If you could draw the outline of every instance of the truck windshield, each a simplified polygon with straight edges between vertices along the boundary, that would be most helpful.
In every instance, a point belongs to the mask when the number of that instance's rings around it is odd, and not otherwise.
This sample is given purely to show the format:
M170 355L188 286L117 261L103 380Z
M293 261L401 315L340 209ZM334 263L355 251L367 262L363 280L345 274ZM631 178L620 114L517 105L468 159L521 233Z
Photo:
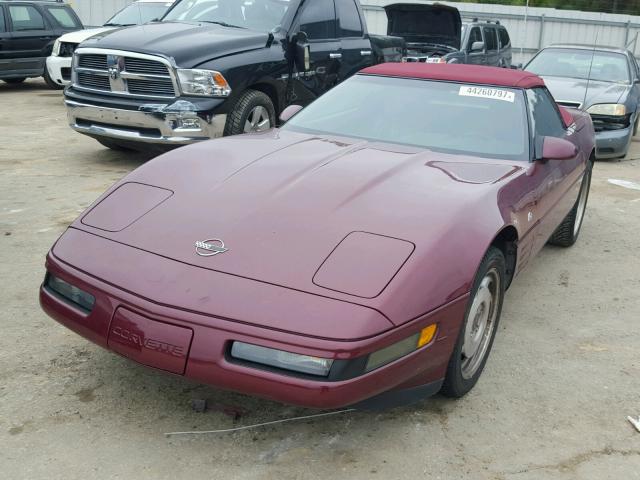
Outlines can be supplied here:
M522 91L515 89L433 81L357 75L334 88L292 118L282 129L315 134L325 134L422 147L438 152L469 155L490 158L527 161L529 157L529 139L526 109Z
M291 0L183 0L162 19L166 21L202 22L214 23L230 27L236 27L268 32L281 25L285 14L290 6Z
M127 26L143 24L162 17L173 3L171 2L137 2L126 7L113 16L104 26Z

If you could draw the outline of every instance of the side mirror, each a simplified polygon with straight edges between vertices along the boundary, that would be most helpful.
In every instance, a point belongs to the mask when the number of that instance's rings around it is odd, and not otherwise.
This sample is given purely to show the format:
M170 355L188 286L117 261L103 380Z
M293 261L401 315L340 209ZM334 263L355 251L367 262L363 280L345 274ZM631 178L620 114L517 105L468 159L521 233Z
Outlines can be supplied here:
M471 50L472 52L483 51L484 51L485 47L485 43L481 41L477 41L472 43Z
M568 160L576 157L578 153L578 149L574 144L567 140L555 137L550 137L548 136L543 138L542 153L541 160Z
M303 32L298 32L295 38L295 63L296 67L299 72L305 72L310 70L310 48L307 35Z
M285 123L298 113L299 111L303 109L303 107L299 105L290 105L284 109L281 113L279 118L282 123Z

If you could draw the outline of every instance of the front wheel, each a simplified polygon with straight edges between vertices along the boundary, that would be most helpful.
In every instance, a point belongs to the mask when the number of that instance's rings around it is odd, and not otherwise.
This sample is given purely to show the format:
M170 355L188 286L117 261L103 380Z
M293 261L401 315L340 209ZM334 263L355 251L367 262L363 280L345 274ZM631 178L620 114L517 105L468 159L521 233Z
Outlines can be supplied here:
M246 133L265 131L275 126L275 108L269 96L262 92L255 90L246 90L237 101L227 119L224 132L224 136Z
M45 66L43 77L45 81L45 82L50 89L59 90L65 89L63 85L61 85L57 84L50 76L47 67Z
M495 336L501 313L505 288L505 277L506 263L503 253L495 247L491 247L483 258L475 278L463 324L461 328L454 350L450 359L441 393L447 396L457 398L464 396L475 386L483 370L489 355Z

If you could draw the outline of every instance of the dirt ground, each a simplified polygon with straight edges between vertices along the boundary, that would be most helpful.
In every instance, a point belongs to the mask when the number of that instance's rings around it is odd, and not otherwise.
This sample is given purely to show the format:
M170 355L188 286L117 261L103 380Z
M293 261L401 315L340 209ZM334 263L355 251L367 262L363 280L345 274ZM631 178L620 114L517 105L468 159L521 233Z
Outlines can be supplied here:
M40 310L36 295L44 274L44 255L69 223L107 187L149 158L142 155L112 152L68 128L61 92L48 90L37 80L18 86L0 85L0 477L8 479L206 479L400 478L526 480L555 479L605 480L640 480L640 436L625 418L640 415L640 191L611 184L609 178L640 183L640 140L624 161L597 162L585 226L578 244L570 249L547 247L508 292L498 336L483 376L472 394L456 402L438 396L413 406L375 413L357 412L227 434L167 438L164 432L219 429L317 413L207 387L144 368L95 346L51 320ZM218 405L240 408L246 412L236 420L219 410L196 414L189 402L203 397Z

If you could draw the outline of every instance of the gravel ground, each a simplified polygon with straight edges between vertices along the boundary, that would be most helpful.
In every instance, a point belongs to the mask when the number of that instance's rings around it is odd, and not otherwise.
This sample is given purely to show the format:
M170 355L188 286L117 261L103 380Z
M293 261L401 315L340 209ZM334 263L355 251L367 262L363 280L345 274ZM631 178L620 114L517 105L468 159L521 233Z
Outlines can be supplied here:
M609 184L609 178L640 183L640 141L625 160L596 163L591 198L581 238L573 249L545 248L532 266L517 279L507 296L499 333L483 377L471 394L456 402L436 396L416 405L377 413L356 412L230 434L166 438L164 432L227 428L316 412L222 391L152 371L94 346L44 315L38 306L37 291L44 274L44 255L68 224L108 186L148 159L143 155L115 153L68 129L61 92L47 90L39 80L19 86L0 85L0 304L0 476L7 479L178 478L290 479L307 478L399 478L537 480L541 479L640 480L640 436L625 419L627 415L640 415L640 348L638 324L640 313L640 191ZM205 397L218 406L239 408L244 414L235 420L217 408L204 414L193 412L189 401Z

